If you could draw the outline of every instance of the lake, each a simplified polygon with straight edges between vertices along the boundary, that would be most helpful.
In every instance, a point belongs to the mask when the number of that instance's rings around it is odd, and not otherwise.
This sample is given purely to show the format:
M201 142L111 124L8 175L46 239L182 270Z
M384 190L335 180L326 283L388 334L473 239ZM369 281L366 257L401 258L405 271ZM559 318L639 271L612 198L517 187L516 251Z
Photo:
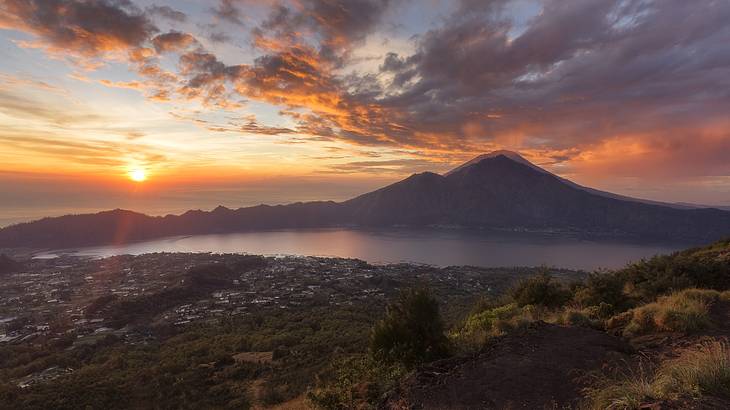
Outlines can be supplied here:
M373 263L411 262L441 266L456 265L471 265L487 267L536 266L542 265L565 268L591 270L602 268L619 268L629 262L685 248L690 245L674 244L644 244L604 240L600 241L546 234L449 230L430 229L420 230L403 229L375 230L328 229L324 230L293 230L173 237L118 246L105 246L59 251L38 255L38 257L52 257L60 253L69 253L83 256L102 257L124 254L133 255L156 252L189 252L244 253L268 255L295 255L357 258Z

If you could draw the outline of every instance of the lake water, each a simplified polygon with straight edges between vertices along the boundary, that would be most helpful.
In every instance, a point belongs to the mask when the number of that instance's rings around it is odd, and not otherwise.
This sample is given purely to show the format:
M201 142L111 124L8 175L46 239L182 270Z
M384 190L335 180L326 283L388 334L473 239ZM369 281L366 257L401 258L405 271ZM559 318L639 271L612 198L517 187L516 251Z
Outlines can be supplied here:
M79 249L45 254L38 257L51 257L59 253L71 253L84 256L103 257L124 254L140 254L156 252L189 252L244 253L270 255L295 255L357 258L373 263L412 262L441 266L456 265L471 265L489 267L534 266L545 265L555 267L590 270L601 268L619 268L630 262L688 247L680 244L644 244L608 241L599 241L545 234L498 232L473 232L454 230L390 230L376 231L332 229L319 230L273 231L179 237L167 238L118 246L107 246Z

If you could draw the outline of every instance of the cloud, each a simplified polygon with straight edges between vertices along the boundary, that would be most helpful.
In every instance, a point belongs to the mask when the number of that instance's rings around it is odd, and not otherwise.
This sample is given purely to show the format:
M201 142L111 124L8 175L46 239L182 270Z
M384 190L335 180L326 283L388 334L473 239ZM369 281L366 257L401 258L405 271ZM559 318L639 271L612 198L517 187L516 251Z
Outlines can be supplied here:
M339 1L317 0L301 0L292 3L278 2L273 6L267 18L253 30L254 42L258 47L272 51L281 51L289 48L306 44L311 46L315 40L319 58L342 64L352 46L361 42L377 27L387 8L398 0L343 0Z
M634 1L575 0L566 1L545 0L542 9L519 35L515 35L512 22L504 19L498 8L481 13L455 13L441 26L419 37L417 53L405 56L387 54L381 66L381 78L387 79L384 95L374 100L386 111L404 113L400 123L414 133L430 131L446 142L466 141L475 145L495 144L525 150L564 150L570 148L592 152L607 140L640 138L647 150L659 154L669 150L678 161L688 141L697 140L700 124L719 120L730 108L730 94L726 93L730 71L730 29L724 22L730 15L730 3L711 1L686 2L669 0L660 2ZM720 141L726 141L730 136L719 127L702 131ZM710 149L696 156L710 159ZM728 163L730 154L718 154Z
M217 6L211 9L212 14L222 21L237 25L244 25L243 20L243 13L239 7L236 3L236 0L219 0Z
M157 16L176 22L181 23L186 22L188 18L186 14L180 11L174 9L168 6L160 6L154 5L145 9L148 14Z
M121 143L109 141L99 141L87 140L82 142L51 138L26 133L22 136L6 135L0 135L0 142L11 150L16 156L24 156L31 155L56 159L63 158L68 163L83 167L94 166L102 166L122 168L128 166L131 157L144 164L154 164L158 166L166 161L166 157L143 145L128 142ZM22 157L17 160L22 162Z
M181 51L191 46L199 44L195 38L191 34L172 31L170 32L158 35L151 40L154 47L158 54Z
M251 114L240 118L232 120L225 126L209 126L208 129L217 132L236 132L250 134L271 135L271 136L292 134L296 134L298 131L290 128L269 126L264 125L258 122L255 115Z
M531 17L516 19L509 0L459 1L448 15L413 37L414 52L384 52L375 72L356 71L352 52L383 27L386 15L400 0L312 0L252 2L245 0L219 0L212 12L218 20L246 27L253 54L243 61L234 61L237 56L204 48L192 34L174 31L161 34L147 16L178 16L163 7L149 7L146 14L126 0L48 1L0 0L0 25L34 34L38 45L51 52L98 58L112 52L122 52L140 78L139 82L109 82L110 86L137 88L154 100L184 99L227 110L238 110L251 100L277 106L293 125L289 128L245 121L234 124L209 124L210 128L265 134L297 133L297 137L418 151L435 159L468 156L478 151L504 147L524 151L551 166L586 166L586 158L625 157L609 166L615 173L621 168L639 176L648 166L663 167L686 158L688 174L727 175L730 158L726 118L730 108L730 2L711 0L542 0ZM176 58L175 70L159 61ZM630 150L640 146L642 155ZM653 155L659 162L647 161Z
M385 174L392 174L401 175L405 173L422 172L429 171L433 172L437 168L442 167L441 162L422 159L410 158L387 160L371 161L353 161L329 166L325 172L338 173L359 173L376 174L380 175Z
M85 1L71 0L1 0L0 5L0 28L20 30L31 33L37 40L26 45L39 47L56 54L71 53L85 57L99 57L106 53L124 51L143 44L157 29L144 13L127 0L89 0Z

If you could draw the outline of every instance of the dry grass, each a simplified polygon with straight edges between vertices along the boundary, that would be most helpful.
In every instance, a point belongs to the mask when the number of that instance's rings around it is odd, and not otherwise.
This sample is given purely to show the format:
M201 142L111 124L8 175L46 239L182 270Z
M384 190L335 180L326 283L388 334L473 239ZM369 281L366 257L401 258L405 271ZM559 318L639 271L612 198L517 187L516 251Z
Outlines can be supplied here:
M668 362L660 368L656 379L657 389L664 395L695 395L710 394L730 397L730 346L725 342L716 341L711 343L707 343L695 350L689 350L685 352L677 359Z
M593 410L616 409L635 409L639 408L641 404L656 397L656 393L653 381L653 372L641 365L637 370L628 372L620 373L612 377L600 377L596 383L596 387L586 389L585 393L588 401L584 408Z
M688 289L668 296L661 297L655 302L642 306L631 311L631 318L624 331L625 335L632 336L656 332L677 332L690 333L707 328L711 325L710 316L710 305L720 299L722 294L713 290Z
M707 395L730 397L730 346L725 341L714 341L683 352L679 358L663 362L655 373L642 366L637 370L611 377L599 377L593 388L585 390L587 400L586 409L635 409L648 402L660 399L668 400L691 396L700 397Z

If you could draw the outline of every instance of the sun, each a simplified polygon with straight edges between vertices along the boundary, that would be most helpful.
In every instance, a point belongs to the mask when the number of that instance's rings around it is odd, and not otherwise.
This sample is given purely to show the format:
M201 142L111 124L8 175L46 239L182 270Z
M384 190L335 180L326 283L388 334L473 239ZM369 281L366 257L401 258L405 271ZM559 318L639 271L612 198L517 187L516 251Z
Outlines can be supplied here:
M132 181L138 182L142 182L146 180L147 176L145 170L141 169L133 169L128 173L129 177Z

